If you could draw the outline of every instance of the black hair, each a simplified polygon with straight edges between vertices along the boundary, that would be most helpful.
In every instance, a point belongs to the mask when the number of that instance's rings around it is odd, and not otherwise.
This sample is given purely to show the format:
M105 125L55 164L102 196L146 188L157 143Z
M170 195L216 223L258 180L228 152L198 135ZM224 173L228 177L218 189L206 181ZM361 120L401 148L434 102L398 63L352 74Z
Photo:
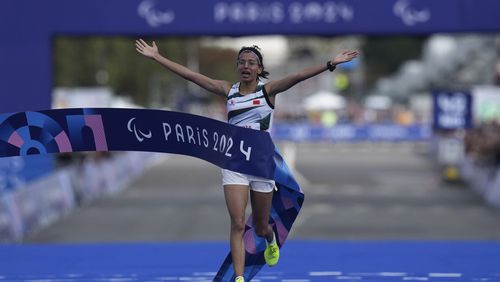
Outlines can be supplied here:
M262 70L260 74L258 74L257 79L258 80L260 80L260 77L267 79L269 75L269 72L265 70L263 59L263 57L260 51L260 48L256 45L254 45L250 47L246 46L243 46L238 53L238 59L240 55L240 54L246 52L251 52L258 56L259 64L262 68Z

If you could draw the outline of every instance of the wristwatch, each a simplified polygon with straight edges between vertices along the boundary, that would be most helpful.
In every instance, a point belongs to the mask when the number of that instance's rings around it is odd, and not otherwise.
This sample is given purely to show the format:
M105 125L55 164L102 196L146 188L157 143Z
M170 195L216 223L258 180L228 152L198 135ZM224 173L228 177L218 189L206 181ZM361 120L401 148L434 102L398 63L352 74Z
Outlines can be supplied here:
M332 72L336 69L336 65L334 65L330 62L332 61L328 61L326 64L327 68L330 72Z

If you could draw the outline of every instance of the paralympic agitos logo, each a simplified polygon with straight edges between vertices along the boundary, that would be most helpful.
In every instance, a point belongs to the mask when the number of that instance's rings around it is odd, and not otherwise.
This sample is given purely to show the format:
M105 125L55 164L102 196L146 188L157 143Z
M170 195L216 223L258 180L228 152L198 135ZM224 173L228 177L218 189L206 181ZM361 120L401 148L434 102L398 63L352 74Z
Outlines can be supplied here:
M152 133L150 129L148 132L149 133L145 133L139 129L137 129L135 121L137 117L133 117L128 121L127 126L128 131L134 134L136 138L139 142L143 142L145 140L143 139L148 139L152 138Z
M424 23L429 21L431 17L431 12L427 9L422 9L418 10L412 7L410 0L398 0L393 7L393 11L396 16L401 18L404 24L408 26L413 26L419 23Z
M139 15L145 19L149 26L154 27L160 27L158 26L172 23L175 19L175 13L171 10L164 8L158 6L161 5L154 0L143 0L139 5L137 11Z

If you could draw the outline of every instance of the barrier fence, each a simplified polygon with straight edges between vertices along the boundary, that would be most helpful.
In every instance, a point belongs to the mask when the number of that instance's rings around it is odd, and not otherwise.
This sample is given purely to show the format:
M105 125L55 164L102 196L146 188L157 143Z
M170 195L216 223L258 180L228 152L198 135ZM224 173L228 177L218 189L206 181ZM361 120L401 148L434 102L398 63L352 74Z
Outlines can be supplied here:
M375 142L421 141L428 141L432 136L432 130L430 126L426 125L415 125L405 126L394 124L383 124L363 125L343 124L327 127L305 123L294 124L290 123L278 123L273 128L272 135L274 140L279 141L311 142L318 141L341 142L360 142L364 141Z

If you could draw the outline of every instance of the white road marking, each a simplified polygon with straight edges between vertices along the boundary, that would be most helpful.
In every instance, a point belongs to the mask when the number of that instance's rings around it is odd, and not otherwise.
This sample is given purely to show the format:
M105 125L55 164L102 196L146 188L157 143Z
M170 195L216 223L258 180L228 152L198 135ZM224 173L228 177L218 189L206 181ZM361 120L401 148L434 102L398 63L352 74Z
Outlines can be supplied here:
M312 271L314 272L309 272L309 275L312 276L337 276L342 275L342 272L336 271Z
M452 278L457 278L462 277L462 274L460 273L429 273L429 277Z

